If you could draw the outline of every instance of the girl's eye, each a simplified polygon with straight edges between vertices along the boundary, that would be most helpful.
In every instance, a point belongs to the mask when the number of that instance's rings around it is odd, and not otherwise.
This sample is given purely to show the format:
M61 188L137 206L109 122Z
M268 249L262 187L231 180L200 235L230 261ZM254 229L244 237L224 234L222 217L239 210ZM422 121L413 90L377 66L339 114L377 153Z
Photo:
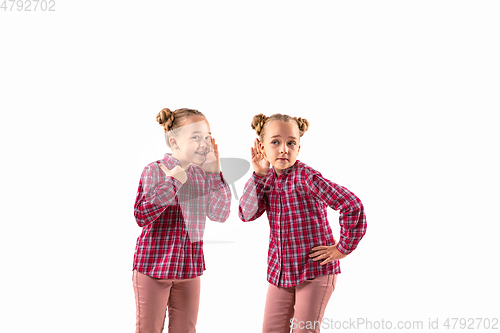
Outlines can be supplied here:
M289 142L288 144L293 146L297 143L294 142Z
M270 143L273 144L278 144L278 141L276 140L274 140Z
M205 140L210 140L210 136L206 136L208 137L205 137Z
M198 136L193 136L192 139L199 140L199 136L197 135Z

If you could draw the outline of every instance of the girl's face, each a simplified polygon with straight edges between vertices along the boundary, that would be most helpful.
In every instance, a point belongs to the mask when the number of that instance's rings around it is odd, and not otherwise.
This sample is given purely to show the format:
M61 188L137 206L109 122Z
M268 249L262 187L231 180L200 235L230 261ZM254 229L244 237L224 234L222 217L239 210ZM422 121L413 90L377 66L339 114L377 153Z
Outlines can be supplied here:
M203 116L189 116L186 121L181 130L175 137L170 137L169 141L172 148L172 156L178 160L183 168L185 169L192 163L200 166L205 160L206 155L210 150L211 135L209 123Z
M298 126L294 123L274 120L266 125L265 135L263 139L262 148L267 159L276 171L279 176L282 170L292 166L295 162L300 149L300 138Z

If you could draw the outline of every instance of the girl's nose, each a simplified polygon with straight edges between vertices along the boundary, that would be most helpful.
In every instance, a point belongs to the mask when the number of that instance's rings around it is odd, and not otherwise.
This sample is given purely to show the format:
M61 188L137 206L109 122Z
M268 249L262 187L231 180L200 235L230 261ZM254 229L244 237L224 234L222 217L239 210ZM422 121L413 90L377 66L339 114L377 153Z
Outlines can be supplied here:
M205 148L208 146L208 142L204 139L203 139L198 142L200 142L199 145L200 147Z
M287 149L286 145L282 145L280 151L280 153L285 154L283 153L287 153L288 150Z

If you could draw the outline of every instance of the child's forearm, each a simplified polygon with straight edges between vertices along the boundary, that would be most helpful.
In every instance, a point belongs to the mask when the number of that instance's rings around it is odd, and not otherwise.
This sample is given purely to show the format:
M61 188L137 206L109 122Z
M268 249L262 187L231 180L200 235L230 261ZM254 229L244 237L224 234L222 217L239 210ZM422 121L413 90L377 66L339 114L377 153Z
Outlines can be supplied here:
M322 201L334 210L340 211L339 222L341 228L339 241L336 248L342 253L347 255L353 251L357 246L359 242L366 232L366 218L363 205L358 197L353 193L344 187L323 178L318 172L310 175L310 186L311 192L318 200Z
M175 178L167 176L161 177L160 176L163 172L158 165L152 164L145 167L142 173L134 208L134 214L137 223L141 228L153 222L162 214L164 210L174 202L175 197L183 184L182 182Z
M134 207L134 215L137 223L141 228L155 221L163 212L173 202L177 192L182 185L181 182L171 177L167 177L165 181L159 185L152 191L142 192L143 189L140 189Z
M255 220L263 214L265 210L263 187L265 178L260 177L254 174L250 178L245 185L242 197L240 198L239 205L239 216L242 221L246 222Z
M364 211L364 207L359 199L356 197L357 199L348 212L341 212L339 219L339 223L341 227L339 243L337 245L337 249L344 254L349 254L355 249L366 232L367 225L366 220L366 216Z
M209 179L209 209L207 215L211 221L225 222L230 214L231 198L231 194L230 187L224 179L221 172L217 174L212 174L208 175Z

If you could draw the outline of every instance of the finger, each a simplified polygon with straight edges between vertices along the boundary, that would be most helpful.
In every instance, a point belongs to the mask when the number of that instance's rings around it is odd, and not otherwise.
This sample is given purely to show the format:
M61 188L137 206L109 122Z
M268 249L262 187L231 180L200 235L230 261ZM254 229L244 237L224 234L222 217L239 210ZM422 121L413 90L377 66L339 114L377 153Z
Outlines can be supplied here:
M216 162L218 166L218 170L220 170L220 160L219 155L218 148L216 145L216 149L214 153L215 154Z
M210 146L209 150L210 152L214 152L215 141L213 137L211 137L210 142Z
M320 265L324 265L331 261L333 261L329 258L325 260L320 263Z
M329 258L329 255L325 254L323 254L319 256L311 260L316 261L317 261L327 258Z
M218 146L215 142L215 139L213 142L213 151L217 158L218 160L219 156Z
M316 257L320 255L322 255L326 253L326 251L317 251L312 253L308 256L311 257Z
M311 252L309 253L309 257L315 257L319 255L320 254L322 254L318 251L314 251L316 252Z
M252 152L252 160L253 162L257 162L259 161L259 157L258 153L254 152L256 151L254 149Z
M255 147L257 151L260 151L260 143L258 139L255 139L254 144Z
M328 246L317 246L311 249L314 251L320 250L324 250L328 249Z

